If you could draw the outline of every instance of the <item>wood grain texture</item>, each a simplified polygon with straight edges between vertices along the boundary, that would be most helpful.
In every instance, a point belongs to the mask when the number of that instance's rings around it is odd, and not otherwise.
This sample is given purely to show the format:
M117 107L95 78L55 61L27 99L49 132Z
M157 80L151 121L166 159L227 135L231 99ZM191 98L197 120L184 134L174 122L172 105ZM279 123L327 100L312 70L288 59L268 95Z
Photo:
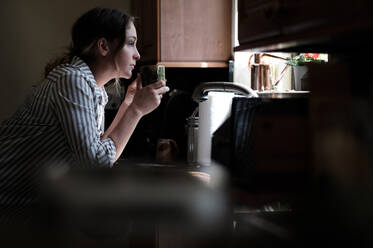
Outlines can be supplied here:
M232 55L232 41L231 37L232 33L232 0L131 0L132 14L137 18L136 25L139 39L138 42L138 47L141 57L140 63L154 63L163 64L168 67L215 67L220 68L228 66L227 61Z
M232 2L229 0L160 0L161 6L160 14L161 16L161 26L160 30L161 44L160 50L161 57L161 61L227 61L231 55L231 22Z

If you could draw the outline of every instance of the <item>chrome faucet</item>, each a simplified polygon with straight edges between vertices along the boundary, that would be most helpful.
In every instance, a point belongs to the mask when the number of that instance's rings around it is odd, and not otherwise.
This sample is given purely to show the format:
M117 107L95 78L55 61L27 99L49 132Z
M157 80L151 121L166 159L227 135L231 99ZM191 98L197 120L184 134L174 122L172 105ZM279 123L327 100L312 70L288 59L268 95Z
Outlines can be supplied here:
M219 92L231 92L244 95L250 97L258 97L258 94L250 88L244 85L239 83L227 82L206 82L198 85L194 90L192 94L192 99L197 102L201 102L207 100L207 96L208 92L212 91Z

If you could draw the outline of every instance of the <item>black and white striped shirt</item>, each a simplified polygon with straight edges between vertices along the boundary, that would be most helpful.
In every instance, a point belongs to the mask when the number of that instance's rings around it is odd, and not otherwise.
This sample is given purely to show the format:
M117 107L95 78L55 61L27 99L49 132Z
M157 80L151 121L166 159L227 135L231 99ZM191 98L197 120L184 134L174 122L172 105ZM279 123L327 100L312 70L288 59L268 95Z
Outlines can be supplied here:
M100 138L103 132L103 115L104 107L107 102L107 96L104 87L99 88L90 69L85 62L78 57L74 57L71 63L58 66L49 74L42 84L35 88L30 96L12 118L3 122L0 128L0 206L21 206L34 203L34 193L38 184L37 180L45 166L59 166L69 164L92 164L105 167L111 167L115 160L116 149L113 141L109 137L101 142Z

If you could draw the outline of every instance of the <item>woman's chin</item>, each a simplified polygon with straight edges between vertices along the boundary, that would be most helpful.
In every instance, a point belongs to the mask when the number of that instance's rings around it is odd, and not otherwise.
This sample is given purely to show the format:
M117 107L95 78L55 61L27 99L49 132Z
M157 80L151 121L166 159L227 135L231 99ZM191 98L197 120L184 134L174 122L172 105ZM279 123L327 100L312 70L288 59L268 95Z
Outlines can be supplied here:
M129 72L125 73L124 72L121 76L122 78L129 79L132 77L132 71Z

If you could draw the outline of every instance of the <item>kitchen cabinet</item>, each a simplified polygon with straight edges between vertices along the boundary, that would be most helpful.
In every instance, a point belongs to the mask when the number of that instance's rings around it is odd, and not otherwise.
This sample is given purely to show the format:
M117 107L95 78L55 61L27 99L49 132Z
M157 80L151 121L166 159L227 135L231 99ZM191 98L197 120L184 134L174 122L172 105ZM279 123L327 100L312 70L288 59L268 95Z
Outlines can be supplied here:
M250 192L263 192L270 188L272 193L277 193L285 191L294 192L304 187L306 182L301 182L300 178L304 178L309 169L309 153L310 147L309 142L308 107L309 95L304 95L277 99L262 96L262 99L237 97L232 100L232 113L225 123L213 133L211 154L212 160L227 167L231 175L232 183L235 187L241 187Z
M373 242L369 225L373 220L372 210L373 176L372 163L373 137L372 133L373 115L373 81L370 73L372 65L371 34L373 30L372 2L367 0L341 1L302 0L298 1L248 1L238 0L239 24L238 34L240 45L234 50L305 52L322 52L330 54L328 63L310 65L307 74L310 92L306 122L292 121L295 126L303 125L306 129L305 135L296 135L308 146L301 150L296 146L297 153L307 158L307 167L305 179L306 187L301 188L299 183L293 187L300 190L296 193L297 204L291 211L304 216L295 220L302 226L294 239L302 242L300 247L326 247L348 245L356 247L371 247ZM257 137L265 138L271 129L278 134L283 129L282 125L284 116L274 118L257 120ZM294 146L287 150L287 139L284 145L276 142L261 147L260 142L255 143L257 151L282 146L283 153L289 161L296 156L288 151L294 151ZM248 192L249 199L262 198L264 194L260 192ZM264 30L257 29L258 21L264 19L267 25ZM258 17L247 15L254 8L263 10L255 13ZM277 187L269 187L269 192L276 192ZM279 194L279 202L285 198ZM264 160L257 165L266 165ZM304 240L311 242L304 246ZM266 156L269 161L274 156ZM262 167L266 169L273 169L269 167ZM268 201L274 200L271 196Z
M276 19L273 15L274 15L274 11L278 8L278 1L238 1L238 27L239 31L238 33L238 37L240 44L257 40L274 37L280 35L280 26Z
M240 45L234 49L237 51L240 50L250 49L266 51L283 50L289 48L293 51L296 46L302 48L306 45L309 52L310 48L317 50L325 48L327 44L329 50L348 45L353 46L356 44L356 33L363 39L367 37L360 35L373 29L373 18L369 11L371 10L373 5L371 1L365 0L347 1L329 0L331 1L313 0L291 0L287 1L277 0L260 0L252 1L238 0L238 38Z
M137 17L138 47L141 57L140 63L156 63L165 65L167 67L228 67L227 62L232 54L231 28L232 4L232 0L181 0L177 1L173 0L134 0L131 2L132 10L132 14Z
M307 170L309 150L308 115L307 110L308 106L308 98L304 97L300 98L292 98L263 100L263 102L257 109L253 121L251 133L252 150L251 152L252 160L251 165L253 170L259 174L302 174Z

